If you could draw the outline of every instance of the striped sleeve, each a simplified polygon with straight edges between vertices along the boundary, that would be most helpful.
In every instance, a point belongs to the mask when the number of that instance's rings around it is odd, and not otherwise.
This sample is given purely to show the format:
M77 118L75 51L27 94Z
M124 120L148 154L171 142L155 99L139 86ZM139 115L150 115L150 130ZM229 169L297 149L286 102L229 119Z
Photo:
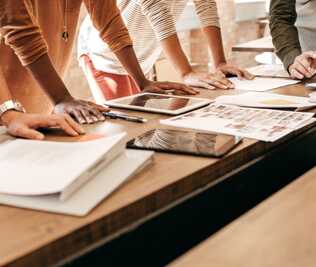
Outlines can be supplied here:
M193 0L194 3L196 8L196 11L201 23L201 26L204 27L211 26L220 27L218 12L217 5L215 0Z
M141 6L142 13L146 16L153 29L158 40L160 41L169 37L176 34L176 28L174 18L168 5L165 1L161 0L136 0L137 4Z
M119 51L125 47L134 45L131 40L127 29L123 21L119 10L116 4L116 0L84 0L85 5L89 14L94 27L100 32L100 36L103 41L107 43L110 48L113 52Z

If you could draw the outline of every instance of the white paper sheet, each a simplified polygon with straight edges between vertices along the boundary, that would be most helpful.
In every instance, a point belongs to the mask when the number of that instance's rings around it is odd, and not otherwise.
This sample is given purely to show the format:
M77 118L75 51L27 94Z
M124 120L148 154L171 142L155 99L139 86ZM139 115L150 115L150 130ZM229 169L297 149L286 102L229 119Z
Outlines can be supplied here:
M187 114L164 120L160 120L162 124L175 127L186 128L207 132L216 132L255 139L270 142L275 141L299 128L302 125L310 120L314 114L310 113L283 111L266 109L243 108L230 105L218 104L214 103L206 107Z
M302 97L286 95L272 93L256 92L249 92L236 95L226 95L216 98L216 103L234 105L246 107L267 108L297 108L301 110L309 108L316 106L316 103L310 103L308 97Z
M285 70L283 65L281 64L261 64L263 65L258 65L247 69L249 72L256 76L271 77L286 78L290 78L290 77L287 71Z
M234 77L229 80L235 84L235 89L237 90L256 91L260 92L267 91L281 87L296 84L300 82L295 80L276 78L268 78L256 77L255 79L251 80L239 80L238 78Z

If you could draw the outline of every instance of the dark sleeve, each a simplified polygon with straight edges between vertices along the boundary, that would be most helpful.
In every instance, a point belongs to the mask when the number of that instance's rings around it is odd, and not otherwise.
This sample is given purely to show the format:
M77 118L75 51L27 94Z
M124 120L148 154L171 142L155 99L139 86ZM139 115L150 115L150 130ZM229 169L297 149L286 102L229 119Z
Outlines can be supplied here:
M296 11L296 0L271 0L270 9L270 29L274 46L275 46L277 55L282 61L286 70L288 70L289 66L293 63L296 57L302 53L297 28L296 30L295 24L297 16Z

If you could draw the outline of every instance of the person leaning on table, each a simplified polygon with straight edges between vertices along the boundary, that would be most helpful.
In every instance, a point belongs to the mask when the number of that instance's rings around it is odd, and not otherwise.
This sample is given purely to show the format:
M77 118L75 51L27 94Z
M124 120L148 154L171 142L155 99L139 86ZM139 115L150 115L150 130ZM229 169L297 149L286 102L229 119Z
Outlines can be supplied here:
M251 79L254 77L246 71L233 65L227 63L224 55L217 8L215 0L193 0L197 14L200 20L202 28L212 53L217 73L206 73L194 72L181 46L176 29L176 21L180 22L180 18L189 2L188 0L118 0L117 3L127 27L134 42L134 48L144 73L148 74L163 52L180 75L183 81L186 85L210 89L218 88L221 89L229 89L233 88L233 84L224 76L227 74L232 74L242 78ZM139 89L114 55L110 53L110 49L102 41L99 37L98 30L94 27L88 15L81 27L78 42L78 51L80 63L85 73L92 92L100 102L111 99L138 93Z
M274 46L275 46L277 54L284 64L285 69L290 73L291 77L297 79L310 78L314 74L316 67L316 0L271 0L270 7L270 28Z
M36 131L37 128L59 126L71 135L77 135L83 133L81 126L74 121L72 117L81 123L90 123L104 120L102 113L106 108L87 101L74 99L69 92L62 80L68 65L74 41L76 27L78 22L81 5L84 3L95 27L99 30L101 39L106 42L130 74L136 81L142 90L155 91L167 89L177 89L188 93L195 94L194 90L181 84L169 83L155 83L146 79L137 61L128 32L122 20L115 0L52 0L48 1L40 0L0 0L0 33L1 37L0 52L0 123L4 124L11 135L34 139L43 139L44 137L40 132ZM51 115L51 112L68 115ZM23 106L28 113L23 113Z

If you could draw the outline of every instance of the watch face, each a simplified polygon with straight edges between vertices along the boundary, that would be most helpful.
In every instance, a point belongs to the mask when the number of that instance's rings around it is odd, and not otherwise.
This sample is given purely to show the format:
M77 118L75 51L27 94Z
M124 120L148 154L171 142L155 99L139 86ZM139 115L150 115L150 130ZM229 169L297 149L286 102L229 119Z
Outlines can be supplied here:
M14 108L18 111L25 112L25 110L21 103L17 101L14 100L13 103L14 104Z
M17 101L13 100L9 100L0 105L0 116L4 113L9 110L15 110L21 112L25 112L25 110L21 103Z

